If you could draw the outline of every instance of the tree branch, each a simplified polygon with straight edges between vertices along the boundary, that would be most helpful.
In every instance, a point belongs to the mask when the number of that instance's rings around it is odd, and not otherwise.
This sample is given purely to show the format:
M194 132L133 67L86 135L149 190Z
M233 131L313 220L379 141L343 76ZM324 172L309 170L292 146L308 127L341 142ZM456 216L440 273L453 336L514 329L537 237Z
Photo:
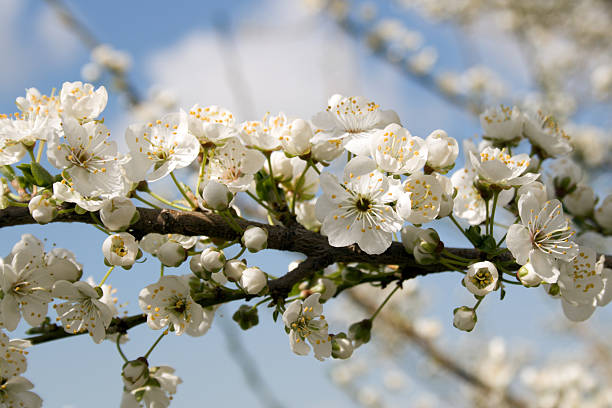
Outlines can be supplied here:
M407 253L401 243L395 242L382 254L370 255L364 252L356 245L345 247L331 247L326 237L295 224L290 227L276 225L272 226L249 220L236 219L243 230L250 225L265 228L268 232L268 249L303 253L307 258L298 267L279 278L268 280L269 293L274 300L283 300L295 284L309 278L315 273L336 262L347 263L356 262L374 265L396 265L400 267L396 276L365 276L364 281L379 281L385 284L395 280L405 280L434 273L448 271L447 267L441 264L419 265L411 254ZM220 216L209 212L138 208L140 219L127 230L138 239L149 233L157 233L166 234L173 233L191 236L204 236L231 241L241 237ZM217 287L195 299L201 306L210 306L241 299L249 300L257 296L222 287ZM30 214L28 208L11 206L0 211L0 228L19 225L36 224ZM108 330L110 334L128 329L142 323L146 320L141 314L121 319L115 319ZM66 333L58 326L51 331L28 339L35 344L75 335L70 333ZM78 215L73 212L58 215L52 222L77 222L89 224L95 223L89 213ZM482 259L484 254L477 249L445 248L450 252L465 258L477 260ZM497 258L504 261L512 260L511 254L507 251ZM612 256L606 256L605 266L612 269ZM341 290L351 287L344 285Z

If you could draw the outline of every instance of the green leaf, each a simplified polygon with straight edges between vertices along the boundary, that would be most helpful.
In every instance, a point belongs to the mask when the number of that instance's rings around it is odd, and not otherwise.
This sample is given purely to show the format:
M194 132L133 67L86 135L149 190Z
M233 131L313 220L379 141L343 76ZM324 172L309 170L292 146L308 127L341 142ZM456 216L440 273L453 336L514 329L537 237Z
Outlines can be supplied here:
M51 187L54 181L54 177L42 166L36 162L32 162L30 168L31 172L35 181L38 186L45 187Z
M4 166L0 166L0 173L10 180L13 180L16 176L14 169L9 165L2 165Z

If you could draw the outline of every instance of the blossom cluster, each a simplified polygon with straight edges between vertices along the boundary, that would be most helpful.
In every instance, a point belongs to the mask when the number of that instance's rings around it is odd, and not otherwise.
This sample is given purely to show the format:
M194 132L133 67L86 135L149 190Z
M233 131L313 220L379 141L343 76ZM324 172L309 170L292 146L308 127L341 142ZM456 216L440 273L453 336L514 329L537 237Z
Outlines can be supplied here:
M465 274L462 283L476 298L476 305L455 308L452 325L467 332L475 329L476 311L487 294L499 290L503 299L506 284L544 287L549 295L561 298L563 311L570 320L583 321L612 298L605 261L575 231L587 230L604 235L612 233L612 196L605 197L597 208L594 190L586 184L579 167L571 161L569 137L551 115L501 106L488 109L480 117L484 135L479 146L466 141L464 167L454 170L460 152L457 140L439 128L423 138L411 134L397 114L362 96L331 95L325 108L308 119L268 113L260 120L239 122L231 111L215 105L199 105L127 127L125 134L127 152L120 152L101 116L108 98L105 88L77 82L65 82L57 96L45 96L33 88L17 100L18 113L0 118L1 208L27 206L32 219L43 225L63 216L85 215L108 236L99 244L108 270L99 283L81 280L83 269L70 251L55 249L46 254L39 239L25 234L1 264L2 292L0 323L7 332L15 330L22 318L34 328L45 324L50 303L64 332L72 334L87 332L96 344L108 339L120 343L126 340L107 282L113 269L131 269L137 263L159 261L159 270L138 293L138 305L150 329L160 331L160 340L168 334L202 336L211 328L217 305L228 300L262 298L255 306L242 305L232 317L244 330L258 323L257 307L266 301L282 319L293 352L303 356L313 351L316 359L349 358L355 348L370 341L373 320L396 290L392 290L372 317L352 324L346 332L332 333L323 313L323 304L342 291L365 281L402 281L405 262L428 271L431 264ZM303 235L320 233L331 248L349 247L364 263L337 263L329 268L304 272L309 263L291 265L288 276L302 276L287 292L280 295L272 289L275 278L247 261L246 254L284 246L276 225ZM124 406L168 406L180 380L169 367L149 367L147 358L157 343L143 356L130 361L123 354ZM136 201L160 212L162 220L168 208L197 216L213 217L233 232L209 237L193 231L191 235L152 231ZM477 252L477 257L446 248L435 228L441 221L457 227ZM378 265L377 256L388 251L399 234L408 255L396 265ZM180 199L166 198L151 187L164 178L172 179ZM197 175L190 184L176 178L182 168ZM167 273L188 263L190 274ZM344 167L338 177L331 169L336 162ZM507 227L495 222L503 216L512 219ZM44 152L52 171L42 167ZM244 204L245 200L259 208L254 211Z

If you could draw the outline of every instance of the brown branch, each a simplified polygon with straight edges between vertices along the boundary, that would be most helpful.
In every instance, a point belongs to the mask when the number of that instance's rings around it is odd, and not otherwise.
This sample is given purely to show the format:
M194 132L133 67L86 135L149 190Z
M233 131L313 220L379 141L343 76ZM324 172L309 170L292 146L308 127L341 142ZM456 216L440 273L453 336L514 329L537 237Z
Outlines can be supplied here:
M375 265L400 265L397 276L385 276L380 278L373 276L365 277L369 281L375 280L384 283L388 283L394 280L404 280L449 270L442 264L419 265L411 254L407 253L401 243L395 242L381 255L370 255L359 249L357 245L345 247L333 247L329 245L326 237L295 224L290 227L268 225L242 219L236 220L243 229L250 225L262 227L268 231L268 248L278 250L302 253L308 257L297 268L277 279L273 279L268 282L269 293L275 301L284 299L295 284L309 278L315 273L336 262L346 263L357 262ZM205 236L230 241L241 237L226 222L223 218L215 214L198 211L185 212L175 210L138 208L140 219L127 230L138 239L149 233L175 233L190 236ZM249 300L255 296L226 288L217 288L195 300L203 306L210 306L241 299ZM27 207L11 207L0 211L0 228L19 225L36 224L31 216ZM89 224L95 223L90 215L73 213L59 214L52 222L77 222ZM29 339L35 344L74 335L66 332L58 326L56 330ZM109 333L123 330L125 324L130 328L132 323L139 324L145 322L140 315L115 320L109 329ZM480 260L483 254L476 249L446 248L449 252L469 259ZM497 258L506 261L512 260L511 254L507 251ZM612 268L612 257L606 256L606 267Z
M470 385L488 393L502 393L502 396L507 404L512 407L524 407L528 406L524 402L508 393L501 390L496 390L480 378L458 363L451 355L440 349L432 342L419 334L410 322L392 311L383 309L377 316L377 319L392 327L401 334L416 345L433 360L445 369L454 375ZM370 314L374 313L378 306L374 300L355 291L348 291L350 299Z

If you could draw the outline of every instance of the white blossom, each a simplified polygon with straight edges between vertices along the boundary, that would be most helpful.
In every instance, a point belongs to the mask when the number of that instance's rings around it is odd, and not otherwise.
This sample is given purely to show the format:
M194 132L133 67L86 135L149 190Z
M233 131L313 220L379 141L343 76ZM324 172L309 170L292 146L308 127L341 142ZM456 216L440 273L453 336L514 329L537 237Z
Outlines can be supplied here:
M37 195L30 200L28 204L28 208L31 215L39 224L46 224L52 221L57 213L57 209L55 205L46 197L42 195Z
M574 234L564 216L561 203L557 200L546 201L543 208L533 194L529 193L520 197L518 205L521 224L514 224L509 227L506 240L508 248L519 264L524 265L530 261L537 275L546 283L555 283L559 273L554 266L554 261L558 259L567 262L573 259L578 253L578 246L570 240Z
M367 155L370 150L370 139L375 129L384 128L387 124L384 116L378 105L361 96L353 97L347 97L337 94L330 97L326 110L315 115L312 119L313 126L320 130L315 141L326 140L342 140L344 148L357 155Z
M225 184L212 180L208 180L201 188L201 193L198 197L198 202L201 208L222 211L228 208L234 197L234 195Z
M244 271L247 267L245 263L237 259L233 259L226 262L224 266L223 271L226 277L231 281L236 282L240 280Z
M280 151L273 151L270 156L270 161L272 165L272 172L274 179L282 182L291 180L293 176L293 162L284 152ZM266 170L270 173L270 169L268 167L268 163L265 163Z
M391 123L383 129L374 131L371 137L371 153L377 164L380 169L395 174L410 174L422 170L428 158L428 147L426 143L423 139L411 135L409 131L395 123Z
M568 154L572 151L569 136L560 128L555 120L550 116L545 115L540 111L536 113L531 112L525 113L524 130L524 134L530 141L534 145L543 153L544 157L555 157Z
M253 149L249 149L242 145L238 138L229 138L223 146L215 149L213 155L209 158L209 162L206 169L205 178L216 181L227 186L230 192L234 193L247 190L253 180L254 176L263 166L266 157L260 152Z
M563 310L567 318L573 321L582 321L587 319L594 311L597 304L597 298L604 288L602 277L602 273L605 259L603 256L598 261L595 251L587 247L580 247L579 252L575 258L569 262L564 262L560 264L560 275L558 281L562 303Z
M514 142L522 137L524 116L516 106L512 108L502 105L488 109L480 115L480 122L485 134L484 138L498 142Z
M249 294L257 294L263 290L267 285L267 277L265 273L261 269L257 267L248 267L242 271L240 279L240 283L243 289Z
M235 119L233 114L227 109L214 105L202 107L196 103L188 112L188 128L190 133L196 137L201 144L205 145L209 143L217 145L222 145L228 139L232 137L236 137L238 133L235 127Z
M456 140L448 135L444 130L438 129L430 133L425 140L428 150L427 161L427 165L433 169L444 170L453 165L458 156L459 150L458 144Z
M462 306L453 310L453 326L462 331L471 332L475 326L477 321L477 317L475 312L473 309L466 306Z
M0 261L0 285L4 294L0 306L2 313L2 322L9 332L15 330L22 316L32 326L39 326L47 316L48 306L52 299L50 291L55 281L60 280L75 281L81 276L81 269L72 258L73 254L44 253L42 242L30 234L24 234L20 241L16 243L10 256Z
M520 154L511 156L504 152L506 151L495 148L487 147L480 153L479 159L474 153L469 152L470 161L473 167L478 174L479 179L487 183L495 185L504 189L529 183L535 181L539 176L539 174L529 173L524 174L530 162L529 155L525 154Z
M198 240L198 236L190 237L184 236L180 234L168 234L148 233L139 242L140 247L145 251L157 257L164 265L173 267L181 264L187 258L187 250L195 246Z
M324 194L318 198L316 206L317 218L322 222L321 233L327 236L330 246L341 247L357 243L362 250L369 254L378 254L383 252L390 246L393 233L401 229L402 221L389 204L395 201L400 190L392 185L392 181L376 169L376 163L370 159L358 156L350 161L345 167L342 187L334 175L327 173L321 174L321 184Z
M133 236L128 233L123 232L108 236L103 243L102 247L103 255L109 264L124 267L133 265L138 255L139 249L138 244Z
M100 343L106 337L106 330L110 325L113 315L113 310L107 305L99 300L102 296L102 292L97 289L86 282L80 281L73 283L64 280L60 280L54 283L52 292L54 297L67 301L53 306L56 311L58 316L57 320L61 320L64 330L69 333L77 333L87 330L95 343Z
M438 216L442 200L443 188L436 176L432 175L424 175L421 171L408 177L402 185L404 193L398 200L396 211L403 219L414 224L422 224L433 220Z
M298 299L289 304L283 314L283 321L285 325L290 331L289 333L290 343L293 352L299 355L307 355L310 351L310 347L306 342L307 339L314 351L314 354L317 359L322 360L330 356L332 349L332 345L331 338L328 334L328 325L322 316L323 306L319 303L320 293L314 293L302 302Z
M267 230L256 226L248 226L243 233L241 240L242 244L251 252L254 253L267 248L267 244L268 234Z
M136 207L130 199L125 197L114 197L104 201L104 202L100 209L100 219L104 225L106 227L111 231L125 231L132 223L136 221L138 212Z
M189 325L197 327L202 323L203 315L202 307L198 304L194 302L190 295L190 290L186 280L179 276L170 275L166 275L160 278L158 282L147 286L139 292L139 306L147 316L147 323L151 329L158 330L172 324L177 335L181 335Z
M30 391L34 386L31 382L23 377L18 376L10 378L3 384L1 393L0 394L0 402L3 406L10 407L39 408L42 406L42 400L38 395L31 391Z
M60 169L65 169L71 180L70 184L81 194L86 196L112 193L121 189L122 176L116 143L108 140L111 132L102 124L97 122L89 122L81 125L76 119L64 116L62 120L63 137L50 139L47 151L49 162L54 166Z
M597 222L603 229L608 231L612 231L612 194L608 194L595 211L594 217Z
M480 296L484 296L497 288L499 276L496 266L492 263L488 261L475 262L469 266L463 281L468 290L475 295Z
M188 121L186 112L182 111L178 113L171 113L154 122L130 125L126 131L126 140L131 156L130 161L125 165L127 177L134 182L138 182L142 180L155 181L164 177L176 169L185 167L192 163L198 155L200 150L200 144L196 137L188 132Z
M563 198L563 202L571 214L577 216L587 216L593 212L596 200L595 194L592 188L587 185L578 185L575 191L574 191Z
M299 156L307 154L310 152L311 144L311 140L313 136L313 132L308 122L307 122L302 119L295 119L285 127L279 137L283 149L288 155L295 156Z
M219 271L224 267L226 260L225 256L223 251L212 248L208 248L204 249L200 256L200 263L204 271L211 273L215 273Z
M108 100L108 95L104 86L101 86L95 90L93 85L78 81L74 82L64 82L61 90L59 96L62 111L64 115L70 116L80 121L87 121L95 119L100 115L105 108Z

